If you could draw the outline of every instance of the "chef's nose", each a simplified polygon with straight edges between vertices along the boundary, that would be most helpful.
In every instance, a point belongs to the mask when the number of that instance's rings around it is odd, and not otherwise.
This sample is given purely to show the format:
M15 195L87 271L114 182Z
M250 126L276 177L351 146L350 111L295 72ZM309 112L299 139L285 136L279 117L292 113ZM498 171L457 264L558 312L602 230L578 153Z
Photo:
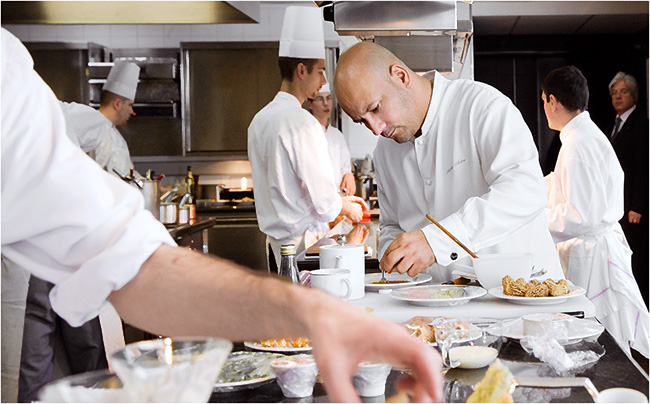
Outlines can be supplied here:
M365 119L366 123L366 125L375 135L380 136L386 126L386 124L381 120L371 116L370 116Z

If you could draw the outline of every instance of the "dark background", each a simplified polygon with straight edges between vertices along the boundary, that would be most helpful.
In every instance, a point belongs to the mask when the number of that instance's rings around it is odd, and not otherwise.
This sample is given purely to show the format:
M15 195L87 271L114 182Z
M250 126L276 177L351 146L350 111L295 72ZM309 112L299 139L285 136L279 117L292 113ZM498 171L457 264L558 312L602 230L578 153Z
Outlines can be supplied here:
M474 35L475 64L474 69L475 80L487 83L497 88L512 100L521 112L531 131L540 152L540 164L545 175L553 170L560 144L559 132L549 129L541 101L541 85L547 74L554 69L567 65L573 65L580 69L588 80L590 94L588 110L593 121L602 129L615 119L616 113L612 106L608 85L617 72L622 71L632 75L637 79L639 87L638 107L647 112L648 88L647 62L648 58L648 30L633 34L579 35L481 36L477 30Z

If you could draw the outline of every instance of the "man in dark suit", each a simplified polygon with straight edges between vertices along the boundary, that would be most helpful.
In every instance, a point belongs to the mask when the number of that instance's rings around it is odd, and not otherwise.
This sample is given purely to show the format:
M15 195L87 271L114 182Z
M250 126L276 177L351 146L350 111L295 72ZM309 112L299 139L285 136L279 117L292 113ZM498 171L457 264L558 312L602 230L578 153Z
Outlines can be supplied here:
M638 94L638 87L636 79L632 76L619 71L609 84L609 90L612 97L612 104L617 114L616 118L603 132L609 136L625 174L624 191L624 205L625 213L620 222L633 253L632 264L634 274L647 306L648 300L649 265L648 258L648 173L649 169L648 150L648 144L649 132L648 119L642 108L637 108Z

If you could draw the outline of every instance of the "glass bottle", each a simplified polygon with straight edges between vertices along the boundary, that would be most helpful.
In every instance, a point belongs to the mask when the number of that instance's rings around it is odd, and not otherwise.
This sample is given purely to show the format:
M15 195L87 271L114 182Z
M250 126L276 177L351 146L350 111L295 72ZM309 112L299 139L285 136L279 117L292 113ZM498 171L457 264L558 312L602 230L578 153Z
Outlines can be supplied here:
M194 175L193 177L191 166L187 166L187 174L185 179L186 189L187 194L190 194L189 198L187 202L189 204L195 204L195 184Z
M296 284L300 284L300 279L298 270L297 265L295 260L296 248L294 244L290 244L286 245L281 245L281 263L278 271L281 278L284 278Z

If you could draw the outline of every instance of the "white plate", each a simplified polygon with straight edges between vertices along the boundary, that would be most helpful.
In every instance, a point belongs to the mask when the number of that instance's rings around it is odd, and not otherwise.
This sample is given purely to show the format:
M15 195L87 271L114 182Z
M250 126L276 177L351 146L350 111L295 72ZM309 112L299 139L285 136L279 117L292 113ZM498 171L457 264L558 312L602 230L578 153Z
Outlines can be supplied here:
M389 295L393 298L407 302L411 304L422 306L453 306L467 303L469 300L483 296L488 292L484 288L475 286L446 285L427 285L423 286L417 286L394 290Z
M571 317L567 320L571 321L568 328L569 332L568 339L559 341L566 344L571 344L587 338L597 338L604 330L604 326L595 320L591 319L583 319ZM518 340L524 337L523 324L523 318L518 318L510 321L506 321L501 325L500 334L505 337Z
M275 353L259 352L249 352L241 351L239 352L232 352L228 357L222 368L219 378L213 387L213 392L229 392L253 388L260 386L275 379L276 377L269 364L274 360L285 355ZM218 381L224 379L228 381Z
M381 278L381 273L365 274L365 289L372 291L377 291L383 289L395 289L413 286L427 282L431 280L432 276L425 273L421 273L412 278L406 274L401 274L397 273L391 274L386 273L385 276L388 281L409 281L408 283L390 284L374 284L371 282L378 282Z
M488 291L490 295L498 298L505 299L512 303L524 305L549 305L562 303L569 299L584 295L586 291L581 287L570 285L569 287L570 291L568 294L559 296L539 297L526 297L505 295L503 292L503 287L499 286L492 288Z
M266 347L262 345L258 342L244 342L244 345L248 348L260 351L269 352L288 354L289 353L298 353L296 352L305 353L311 351L312 347L311 346L305 347L286 347L288 348L280 347Z

